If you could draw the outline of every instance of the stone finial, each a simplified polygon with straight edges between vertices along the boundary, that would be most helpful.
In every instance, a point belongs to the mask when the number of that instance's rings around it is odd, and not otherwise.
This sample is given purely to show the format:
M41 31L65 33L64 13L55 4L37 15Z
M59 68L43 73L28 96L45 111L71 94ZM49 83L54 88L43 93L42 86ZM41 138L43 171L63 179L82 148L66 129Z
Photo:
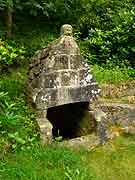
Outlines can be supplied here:
M68 24L64 24L61 28L61 35L72 36L72 32L73 30L72 26Z

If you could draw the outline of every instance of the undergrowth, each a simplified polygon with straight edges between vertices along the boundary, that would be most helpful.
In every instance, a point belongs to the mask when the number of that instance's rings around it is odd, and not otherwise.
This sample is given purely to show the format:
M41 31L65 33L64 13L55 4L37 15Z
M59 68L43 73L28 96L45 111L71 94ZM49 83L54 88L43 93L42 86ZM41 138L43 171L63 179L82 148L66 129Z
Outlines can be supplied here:
M23 27L21 23L19 24L17 24L17 29L15 29L15 33L13 37L13 41L15 42L18 47L23 46L26 48L26 55L29 57L31 57L35 52L37 50L45 47L58 36L56 28L53 27L55 26L49 25L46 23L34 24L36 23L30 22L28 21Z
M0 138L0 148L1 156L7 151L12 151L10 150L21 148L22 150L24 146L28 147L34 144L34 142L38 139L38 135L37 126L35 120L34 112L31 106L27 103L26 102L24 96L24 86L25 80L26 70L21 72L22 71L18 72L17 70L10 73L3 75L0 81Z

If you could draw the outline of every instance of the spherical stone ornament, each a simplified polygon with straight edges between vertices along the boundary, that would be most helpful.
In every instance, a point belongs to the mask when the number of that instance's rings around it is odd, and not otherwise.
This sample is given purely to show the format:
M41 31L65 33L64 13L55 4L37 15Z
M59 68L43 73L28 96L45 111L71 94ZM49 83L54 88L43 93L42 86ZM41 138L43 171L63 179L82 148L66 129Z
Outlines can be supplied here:
M61 29L61 35L71 36L72 34L73 29L71 25L67 24L66 24L62 26Z

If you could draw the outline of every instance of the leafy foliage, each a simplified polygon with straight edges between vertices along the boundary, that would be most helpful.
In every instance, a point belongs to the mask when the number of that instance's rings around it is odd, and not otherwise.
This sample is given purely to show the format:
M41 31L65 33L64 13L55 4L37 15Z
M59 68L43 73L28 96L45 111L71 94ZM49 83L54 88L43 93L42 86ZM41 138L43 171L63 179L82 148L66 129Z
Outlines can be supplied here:
M9 65L13 64L17 64L21 62L18 62L23 59L24 59L25 51L25 49L23 47L21 48L16 47L14 44L10 44L4 41L3 42L0 38L0 64Z
M134 45L135 38L134 34L135 26L134 20L135 16L135 9L134 2L131 0L126 1L126 0L121 1L115 0L111 1L101 0L97 1L91 1L91 4L87 3L85 7L86 14L84 13L79 20L78 26L80 32L80 36L83 41L82 46L83 55L87 58L88 62L93 64L96 63L100 65L105 65L109 63L113 66L123 66L123 65L135 67L135 62L134 58L135 52L135 43Z
M89 63L103 65L108 64L121 66L126 65L134 67L135 65L134 57L135 53L135 47L134 43L135 39L134 33L135 27L134 18L135 20L135 11L134 0L121 0L123 1L115 0L67 0L68 1L62 0L31 0L27 1L13 0L2 0L0 6L2 9L11 6L14 12L14 19L24 16L24 22L30 16L38 18L37 22L38 24L42 16L43 21L52 22L55 26L59 27L62 23L69 23L73 25L78 33L80 39L84 41L83 45L83 55L88 59Z
M0 9L2 10L8 8L6 7L11 7L12 9L13 5L13 0L1 0L0 3Z
M21 103L19 102L17 102L13 104L13 101L9 102L9 108L5 107L1 113L0 118L0 136L4 136L9 141L11 145L11 149L20 148L18 149L23 148L23 145L25 145L25 147L29 147L33 145L33 143L37 140L37 136L38 134L35 128L34 122L32 120L34 117L27 108L23 103L23 100L19 98L18 101L22 101ZM23 105L23 108L21 106ZM27 128L25 127L26 125L27 127ZM27 112L27 116L26 114ZM21 130L20 128L21 126Z
M82 8L83 0L79 1L80 0L74 0L76 1L70 0L66 1L62 0L55 0L57 1L51 0L52 1L44 0L33 0L25 1L27 0L22 1L18 0L2 0L0 4L0 8L3 9L4 9L10 6L10 7L15 8L12 10L19 12L23 12L23 14L37 16L44 15L45 17L53 19L58 20L61 22L65 21L66 18L67 22L70 18L70 20L73 19L74 16L74 23L76 19L77 19L79 14L81 14Z
M16 74L12 74L11 72L12 75L3 76L1 81L0 82L0 136L2 140L4 137L3 147L1 150L1 141L0 144L0 153L4 152L4 149L6 145L6 143L10 144L10 149L17 149L15 148L23 149L25 145L25 147L30 147L37 141L38 137L37 126L35 120L34 112L33 112L31 107L25 103L23 95L23 85L24 79L22 74L20 75L15 79Z
M108 64L112 66L113 67L118 66L122 67L124 65L130 66L134 67L135 65L134 57L135 51L135 49L132 37L133 35L134 24L133 23L130 29L127 27L124 28L120 25L109 31L103 31L99 29L93 29L89 30L89 32L88 39L87 37L83 43L82 41L82 48L83 54L88 61L90 63L94 64L96 63L100 65L104 65Z

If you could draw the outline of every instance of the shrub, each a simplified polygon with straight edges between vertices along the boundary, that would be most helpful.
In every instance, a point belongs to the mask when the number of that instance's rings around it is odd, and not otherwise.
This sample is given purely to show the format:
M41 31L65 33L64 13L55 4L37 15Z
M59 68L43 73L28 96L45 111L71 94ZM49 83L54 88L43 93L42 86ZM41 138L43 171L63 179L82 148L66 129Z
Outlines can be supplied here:
M25 50L22 46L21 48L15 47L15 45L13 43L11 44L1 40L0 38L0 64L3 65L9 65L16 64L20 64L20 60L24 59L25 51Z
M4 144L9 143L10 145L10 149L21 148L25 147L23 146L29 147L33 145L37 139L38 132L37 130L37 126L35 120L35 116L32 107L28 105L26 105L23 95L24 77L24 73L22 72L17 73L13 71L12 72L7 74L3 74L0 81L0 138L3 139L3 144L2 146L2 141L0 139L0 150L3 146L2 150L6 145ZM1 154L1 149L0 152Z
M135 52L134 46L132 38L133 34L132 35L133 28L133 24L131 28L131 29L125 27L124 29L122 25L119 25L111 30L103 31L99 29L93 29L89 30L89 32L88 39L87 37L83 43L82 41L82 51L84 56L88 61L88 63L94 64L96 63L100 65L104 65L111 64L111 66L118 66L122 67L123 65L135 67L135 62L133 58L134 57L133 55Z
M21 97L17 98L15 102L8 96L8 93L5 93L1 92L0 95L0 137L4 137L9 141L11 145L11 149L19 148L23 148L23 144L24 145L27 147L28 147L32 146L37 139L37 134L36 125L33 120L34 119L34 115L30 109L30 107L28 108L25 104L24 100Z
M86 13L82 14L81 18L79 20L78 27L80 32L80 36L83 41L82 44L82 49L83 55L87 58L88 62L93 64L96 63L100 65L105 65L109 63L114 66L120 66L127 65L135 67L135 62L134 58L135 54L135 49L134 42L135 38L134 33L135 25L134 21L135 13L135 9L134 4L132 0L122 0L124 1L112 0L108 1L106 0L98 1L94 0L86 3L85 8Z

